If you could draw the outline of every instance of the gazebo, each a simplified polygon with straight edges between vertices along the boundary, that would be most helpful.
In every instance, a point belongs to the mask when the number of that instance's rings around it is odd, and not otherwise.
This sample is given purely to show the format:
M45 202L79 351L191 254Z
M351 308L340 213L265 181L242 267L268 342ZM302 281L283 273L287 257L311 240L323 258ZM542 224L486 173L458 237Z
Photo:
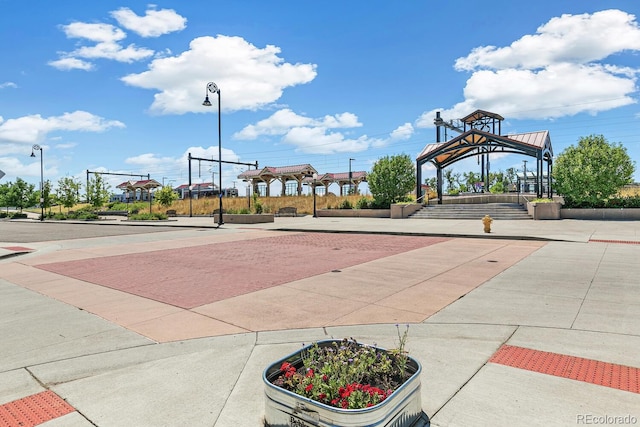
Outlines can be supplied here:
M543 196L543 161L547 164L547 177L551 176L553 153L549 132L543 131L504 135L500 135L503 117L497 114L481 110L476 111L460 120L461 125L455 125L451 122L445 122L437 111L434 123L436 127L436 142L429 144L421 151L416 160L417 172L417 200L422 198L421 190L422 180L421 171L422 165L430 161L437 169L437 191L438 203L442 203L442 186L443 180L442 173L443 169L462 159L480 155L482 163L482 179L487 189L491 154L514 153L534 157L536 161L535 189L539 198ZM440 142L441 126L457 131L461 134L447 141ZM549 198L553 193L550 179L547 186Z

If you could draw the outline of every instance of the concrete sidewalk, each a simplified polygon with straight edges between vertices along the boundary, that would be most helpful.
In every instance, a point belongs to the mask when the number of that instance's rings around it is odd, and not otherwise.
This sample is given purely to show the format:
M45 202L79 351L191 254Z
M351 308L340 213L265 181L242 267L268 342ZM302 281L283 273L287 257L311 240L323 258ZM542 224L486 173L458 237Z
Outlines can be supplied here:
M422 404L432 426L510 426L639 423L640 403L640 223L585 221L495 221L490 235L483 233L481 221L320 218L276 218L276 223L216 228L211 218L182 218L152 226L131 223L67 224L28 222L0 222L0 257L0 284L0 426L13 425L8 413L23 404L35 403L46 391L70 405L42 425L50 426L259 426L264 410L261 373L267 365L316 339L350 337L387 348L397 345L397 323L410 325L408 350L422 365ZM216 250L229 252L229 264L242 260L277 275L279 269L292 277L257 290L247 288L233 296L183 307L141 296L150 289L133 272L142 270L163 277L170 271L183 271L183 278L166 279L181 287L161 289L165 298L187 294L186 270L206 267L222 274L213 263L176 264L216 254ZM130 258L130 281L141 284L123 291L97 282L109 276L121 281L120 271L99 270ZM278 263L275 251L327 245L325 251L340 250L341 256L326 258L322 252L300 252L300 266ZM364 252L372 249L346 233L355 233L386 249L360 262L350 247L355 241ZM313 262L325 264L326 272L295 276ZM419 245L396 253L394 248L405 245L406 234L423 239ZM166 258L169 269L153 261ZM170 262L167 255L184 256Z

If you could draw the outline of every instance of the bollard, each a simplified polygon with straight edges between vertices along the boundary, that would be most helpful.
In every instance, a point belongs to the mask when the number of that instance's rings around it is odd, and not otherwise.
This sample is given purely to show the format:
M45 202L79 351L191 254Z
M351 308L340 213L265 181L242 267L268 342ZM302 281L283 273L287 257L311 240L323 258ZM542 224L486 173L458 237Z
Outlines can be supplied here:
M491 231L491 224L493 221L493 220L489 215L485 215L482 220L482 221L484 225L484 232L486 233L490 233Z

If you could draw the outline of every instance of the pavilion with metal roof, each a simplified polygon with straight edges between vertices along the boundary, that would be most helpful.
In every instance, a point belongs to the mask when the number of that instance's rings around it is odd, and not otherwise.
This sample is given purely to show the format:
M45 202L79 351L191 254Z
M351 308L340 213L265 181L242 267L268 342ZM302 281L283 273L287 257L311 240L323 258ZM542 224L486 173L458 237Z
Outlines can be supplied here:
M163 186L158 181L152 179L133 181L126 181L115 187L121 190L127 194L126 199L129 200L150 200L152 190ZM139 197L137 194L138 190L140 193Z
M529 156L536 159L536 179L534 187L537 193L537 197L543 197L543 163L546 162L547 168L546 177L551 176L553 153L549 132L543 131L501 135L501 123L504 118L497 114L481 110L477 110L471 114L461 119L457 123L444 121L437 111L434 123L436 127L436 142L429 144L421 151L416 160L417 172L417 197L420 201L422 180L421 171L422 165L429 162L436 166L438 203L442 202L443 169L465 158L480 156L482 161L482 179L488 189L490 157L493 154L514 153ZM442 126L456 131L461 134L443 143L440 139ZM548 197L552 195L551 181L547 183Z
M325 195L328 191L328 187L335 182L340 186L340 195L343 195L343 187L347 185L354 186L356 193L359 184L366 180L366 172L362 171L357 171L338 173L332 173L318 174L317 170L309 164L303 164L301 165L284 166L276 167L268 166L260 169L248 170L238 175L239 179L249 182L254 192L257 192L259 184L264 184L265 188L265 197L270 197L270 187L271 183L277 180L282 183L282 188L281 195L285 197L287 182L296 181L296 191L297 195L302 195L303 184L317 186L321 185L325 187Z

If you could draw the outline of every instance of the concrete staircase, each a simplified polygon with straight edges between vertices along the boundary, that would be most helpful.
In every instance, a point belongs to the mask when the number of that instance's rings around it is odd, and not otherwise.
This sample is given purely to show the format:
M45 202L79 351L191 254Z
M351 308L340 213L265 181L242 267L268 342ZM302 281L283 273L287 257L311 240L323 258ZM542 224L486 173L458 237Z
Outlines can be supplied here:
M443 204L439 205L435 204L426 206L409 217L412 219L467 219L480 220L487 214L492 218L498 220L532 220L531 216L529 216L525 207L516 203L467 203L465 204Z

